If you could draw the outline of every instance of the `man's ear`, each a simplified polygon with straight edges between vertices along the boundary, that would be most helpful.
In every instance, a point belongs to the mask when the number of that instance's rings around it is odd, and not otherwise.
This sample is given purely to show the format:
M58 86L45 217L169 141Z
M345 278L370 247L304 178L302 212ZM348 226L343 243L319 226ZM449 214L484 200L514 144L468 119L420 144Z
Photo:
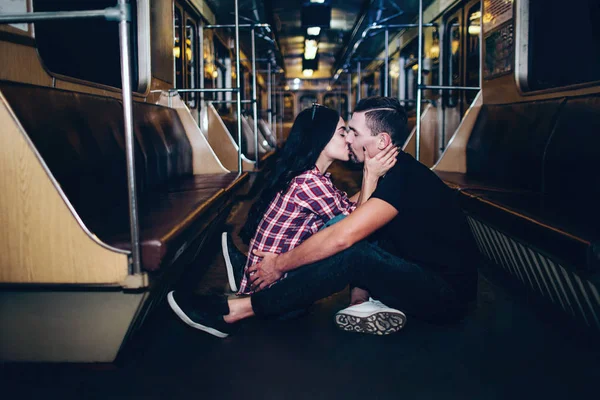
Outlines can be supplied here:
M390 135L386 132L381 132L378 139L377 140L377 149L382 150L392 143L392 141Z

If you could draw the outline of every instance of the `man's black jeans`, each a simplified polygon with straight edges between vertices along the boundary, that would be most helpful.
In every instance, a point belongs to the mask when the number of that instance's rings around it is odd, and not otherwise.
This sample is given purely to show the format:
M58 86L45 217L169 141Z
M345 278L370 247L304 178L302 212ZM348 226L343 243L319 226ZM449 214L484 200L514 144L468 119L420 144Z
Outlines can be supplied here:
M385 251L374 244L363 241L331 257L299 268L278 283L267 289L253 294L251 298L253 310L257 316L268 317L280 315L307 307L319 300L342 290L348 285L357 286L368 290L372 297L381 301L388 306L398 309L409 315L425 321L440 323L455 321L463 317L467 309L467 304L459 300L453 288L443 279L433 272L399 258Z

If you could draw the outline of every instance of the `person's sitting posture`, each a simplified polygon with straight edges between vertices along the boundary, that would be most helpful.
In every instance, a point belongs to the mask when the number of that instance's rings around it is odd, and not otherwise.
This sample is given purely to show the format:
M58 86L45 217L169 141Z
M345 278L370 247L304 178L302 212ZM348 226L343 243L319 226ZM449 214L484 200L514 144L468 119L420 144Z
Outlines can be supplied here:
M263 260L248 269L251 285L257 291L247 298L228 299L169 292L169 303L178 315L191 326L222 337L226 336L235 322L253 316L275 316L308 306L318 300L342 290L349 284L368 289L375 298L416 318L439 323L455 321L463 317L476 295L478 254L465 217L459 206L457 196L428 168L401 151L396 163L380 181L370 199L341 221L315 234L289 252L275 254L259 251L254 252ZM365 99L358 103L349 125L350 133L346 138L353 161L360 162L376 157L392 143L402 143L406 136L406 113L395 98L376 97ZM336 317L336 323L344 329L387 334L388 326L382 326L380 320L353 319L351 314L342 310ZM374 233L377 237L377 245L363 241ZM295 272L276 285L271 285L291 271Z

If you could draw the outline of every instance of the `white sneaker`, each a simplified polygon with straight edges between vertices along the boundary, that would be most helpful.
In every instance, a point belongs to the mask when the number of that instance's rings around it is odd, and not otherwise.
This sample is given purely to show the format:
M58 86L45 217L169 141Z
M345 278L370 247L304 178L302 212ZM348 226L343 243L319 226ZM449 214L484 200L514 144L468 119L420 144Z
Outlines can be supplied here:
M335 322L338 327L344 330L361 333L366 333L378 335L385 335L396 332L403 328L406 322L406 316L403 312L389 307L377 300L370 298L368 301L342 309L335 316Z

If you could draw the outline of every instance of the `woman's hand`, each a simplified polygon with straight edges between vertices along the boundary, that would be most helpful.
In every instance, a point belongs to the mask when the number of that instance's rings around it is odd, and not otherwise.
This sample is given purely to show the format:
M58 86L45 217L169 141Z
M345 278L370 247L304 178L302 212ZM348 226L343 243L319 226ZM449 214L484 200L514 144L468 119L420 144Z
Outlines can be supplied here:
M364 170L365 176L374 179L378 179L383 176L396 164L399 151L398 147L390 144L374 157L370 158L365 148L364 151Z

